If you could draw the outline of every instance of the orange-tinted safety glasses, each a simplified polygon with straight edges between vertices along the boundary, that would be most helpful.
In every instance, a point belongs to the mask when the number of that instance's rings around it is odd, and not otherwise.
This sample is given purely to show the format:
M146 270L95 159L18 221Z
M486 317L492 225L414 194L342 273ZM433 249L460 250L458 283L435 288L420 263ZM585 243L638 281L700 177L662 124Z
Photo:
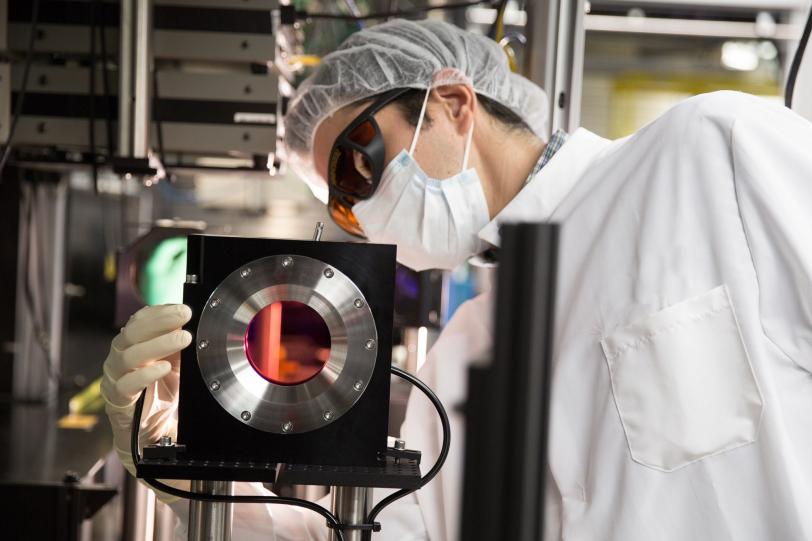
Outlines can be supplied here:
M345 129L337 138L330 153L327 172L329 194L328 211L335 223L350 234L363 238L364 234L359 222L352 212L352 206L358 202L371 197L378 187L385 165L385 145L378 125L374 118L374 114L411 89L403 88L390 91L381 95L352 122Z

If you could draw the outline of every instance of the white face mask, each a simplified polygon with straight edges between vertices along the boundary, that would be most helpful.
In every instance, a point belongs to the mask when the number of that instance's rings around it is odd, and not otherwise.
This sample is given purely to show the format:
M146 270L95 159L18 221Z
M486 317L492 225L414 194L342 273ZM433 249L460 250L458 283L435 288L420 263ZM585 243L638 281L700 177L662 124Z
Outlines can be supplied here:
M478 233L490 220L486 199L476 169L466 169L473 131L473 124L468 134L460 173L443 180L430 178L414 160L413 155L424 116L428 97L427 92L410 150L402 150L388 165L382 175L380 185L371 198L358 202L351 209L371 242L397 244L399 262L417 271L429 269L452 269L486 249L488 245L478 237Z

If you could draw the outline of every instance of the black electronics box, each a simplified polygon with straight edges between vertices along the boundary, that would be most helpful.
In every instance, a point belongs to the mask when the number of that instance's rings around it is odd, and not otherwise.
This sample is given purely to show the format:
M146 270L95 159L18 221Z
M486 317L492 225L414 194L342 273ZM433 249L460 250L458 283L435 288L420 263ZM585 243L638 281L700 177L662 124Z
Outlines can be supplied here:
M192 318L185 328L193 334L192 344L182 352L178 417L178 443L186 446L185 459L208 461L253 461L335 466L376 466L380 454L386 450L388 417L396 251L393 245L282 240L201 235L190 235L188 239L187 282L184 288L184 303L192 308ZM318 260L342 272L360 289L374 317L379 346L373 374L363 394L348 411L329 425L308 432L288 434L269 433L250 427L236 419L220 406L208 388L199 368L195 336L201 313L215 288L228 276L243 265L273 255L304 256Z

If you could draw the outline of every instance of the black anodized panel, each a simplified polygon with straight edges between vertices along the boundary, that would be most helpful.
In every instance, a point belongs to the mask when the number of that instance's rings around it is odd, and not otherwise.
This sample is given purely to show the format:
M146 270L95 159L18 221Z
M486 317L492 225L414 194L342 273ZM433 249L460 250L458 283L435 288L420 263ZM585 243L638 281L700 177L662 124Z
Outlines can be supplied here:
M364 394L350 410L330 425L307 433L286 435L266 433L247 426L234 418L219 406L206 387L199 370L195 348L187 348L182 355L179 412L178 440L187 446L186 457L191 459L256 460L304 464L346 466L376 466L378 453L386 450L391 355L395 256L395 246L382 245L239 238L192 235L189 239L187 274L197 274L198 284L185 284L184 302L193 308L193 317L185 328L194 334L201 309L213 290L232 272L242 265L269 255L288 254L303 255L323 261L347 275L363 293L373 314L378 334L378 356L372 378Z

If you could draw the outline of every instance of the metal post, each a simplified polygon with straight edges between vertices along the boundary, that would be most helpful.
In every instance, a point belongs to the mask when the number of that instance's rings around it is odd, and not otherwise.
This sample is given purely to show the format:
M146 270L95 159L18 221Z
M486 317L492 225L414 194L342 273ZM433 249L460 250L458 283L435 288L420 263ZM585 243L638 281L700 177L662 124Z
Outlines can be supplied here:
M559 0L537 0L533 2L528 2L526 7L527 15L527 29L528 41L527 50L531 52L525 56L524 71L528 78L543 88L550 98L548 114L549 118L553 118L555 89L555 66L558 31L558 18ZM548 126L547 137L551 133Z
M494 325L494 356L491 365L476 365L469 369L468 400L465 406L466 425L463 505L460 540L468 541L489 541L495 539L508 539L512 541L537 541L543 538L546 481L553 329L558 243L558 225L520 223L503 226Z
M559 25L555 82L554 114L552 118L552 131L559 129L570 132L574 131L580 124L580 113L583 78L583 62L585 37L584 22L584 0L562 0L559 9Z
M135 58L134 95L135 99L133 125L133 156L137 158L147 158L150 144L149 131L151 116L151 109L150 105L151 95L152 28L152 0L137 0L135 18Z
M585 35L584 24L584 0L540 0L528 3L528 27L530 55L526 59L525 70L529 78L544 88L550 99L550 133L560 129L571 132L579 126L583 75L583 62Z
M324 227L324 223L320 221L318 221L316 227L314 231L313 240L314 241L320 241L323 233Z
M123 540L128 541L153 541L153 536L155 500L155 493L133 477L127 474L125 478L125 504L123 522Z
M133 103L132 89L133 75L133 34L134 0L121 0L120 9L120 35L119 49L120 53L119 66L119 96L118 151L119 156L127 157L132 155L132 111Z
M364 523L369 510L369 506L371 498L371 489L365 487L331 486L332 504L332 511L338 518L342 524L355 525L359 525ZM345 541L362 541L364 532L360 530L344 530L344 537ZM337 541L337 537L334 532L331 532L330 541Z
M189 504L190 508L188 527L188 541L230 541L232 532L233 504L224 502L207 502L191 500ZM233 482L227 481L216 481L194 480L190 483L192 492L216 495L233 495Z

